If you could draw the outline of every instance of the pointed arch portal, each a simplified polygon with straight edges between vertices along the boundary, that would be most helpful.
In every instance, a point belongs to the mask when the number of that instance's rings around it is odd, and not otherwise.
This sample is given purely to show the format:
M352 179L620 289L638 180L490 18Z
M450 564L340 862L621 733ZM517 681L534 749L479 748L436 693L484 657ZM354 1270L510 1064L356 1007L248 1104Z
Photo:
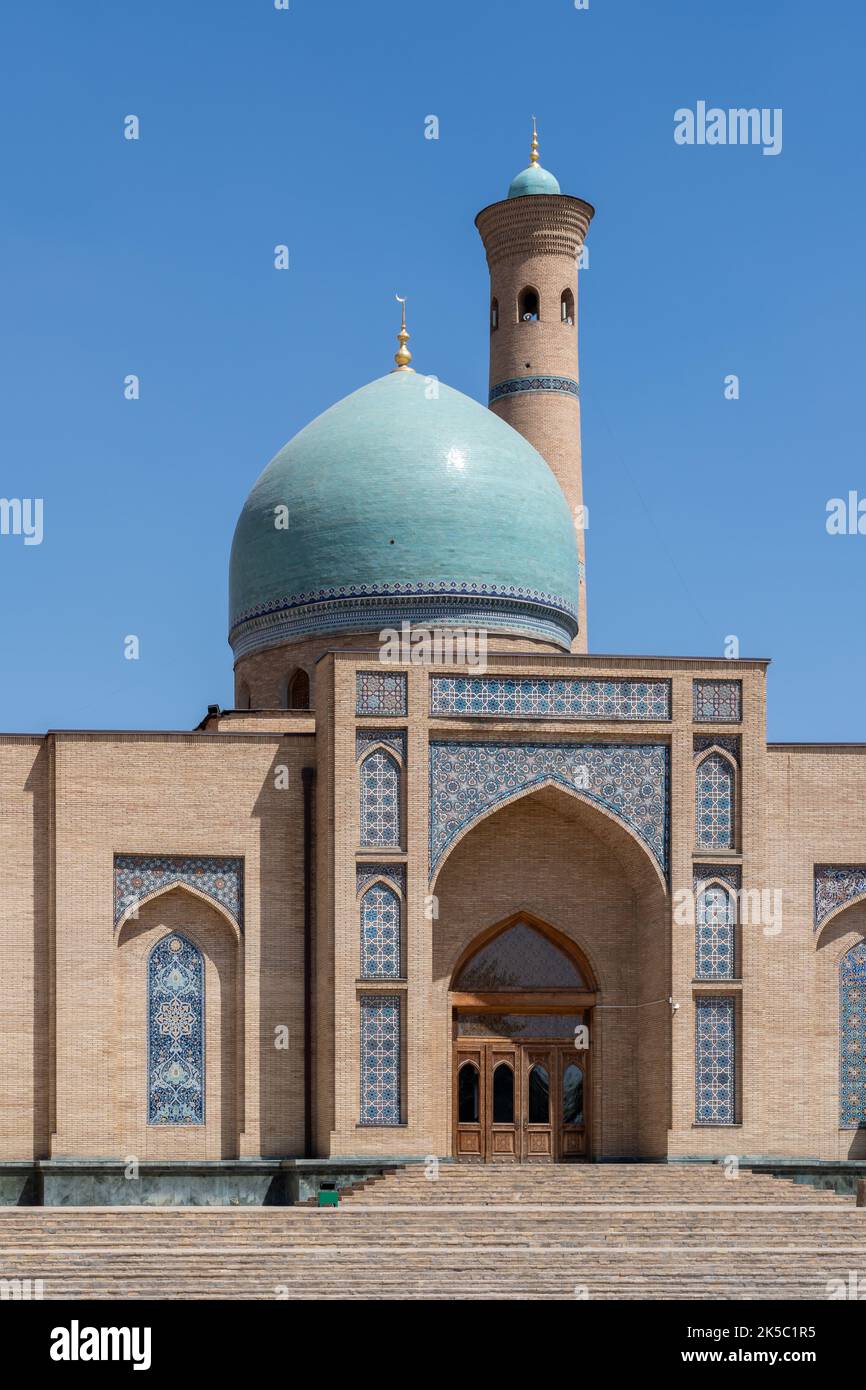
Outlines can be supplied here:
M596 986L591 967L575 944L554 928L528 912L520 912L480 934L456 962L451 981L453 1036L454 1157L466 1162L550 1162L586 1159L589 1155L589 1033Z

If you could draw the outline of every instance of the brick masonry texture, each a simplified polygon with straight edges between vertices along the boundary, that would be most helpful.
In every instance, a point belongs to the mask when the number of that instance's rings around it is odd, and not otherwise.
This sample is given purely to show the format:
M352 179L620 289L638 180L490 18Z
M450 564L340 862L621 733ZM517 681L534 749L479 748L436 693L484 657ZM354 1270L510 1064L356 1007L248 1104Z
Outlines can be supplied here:
M476 220L490 268L490 297L498 303L498 327L490 333L490 389L505 381L534 376L556 376L579 382L577 317L578 283L577 256L587 232L593 209L576 198L536 196L500 202L485 209ZM529 391L508 393L493 402L490 409L526 437L547 462L558 479L574 519L583 503L579 398L571 394ZM538 321L522 321L518 306L520 293L529 286L538 293L540 309ZM581 579L578 633L572 650L587 651L586 581ZM573 324L561 321L561 299L564 291L570 292L574 302ZM585 566L585 534L583 526L575 525L580 565Z
M0 738L4 810L0 838L5 903L0 1015L5 1062L0 1157L122 1157L184 1161L303 1152L303 838L301 768L315 767L314 1136L319 1155L445 1155L452 1149L450 981L456 962L478 934L513 914L527 910L580 946L600 989L592 1021L592 1150L594 1158L750 1154L837 1159L866 1156L866 1130L839 1129L839 961L866 933L866 904L857 901L814 931L814 864L861 863L866 843L866 750L765 744L763 664L735 663L744 691L735 848L717 856L696 850L692 679L729 674L734 663L494 652L490 668L496 675L671 680L672 719L628 728L622 722L430 717L429 668L407 666L408 716L387 723L406 732L402 843L387 855L406 879L404 975L382 985L359 980L358 866L373 857L361 851L356 731L374 728L377 720L355 716L356 672L369 666L368 648L322 656L315 665L316 714L269 711L214 717L197 733L74 733ZM643 844L603 809L560 787L544 786L490 811L450 848L432 885L428 876L429 744L431 740L671 742L670 877L666 884ZM202 950L206 974L206 1113L203 1127L146 1125L145 958L156 939L181 930ZM677 891L692 886L694 863L741 865L743 888L782 893L781 931L741 925L742 978L726 984L694 981L694 929L673 920ZM111 887L115 853L238 856L245 861L244 935L211 903L175 886L115 930ZM358 1127L360 996L380 988L402 995L405 1019L402 1124L398 1127ZM695 1126L694 1015L698 993L734 994L738 1028L737 1124L719 1129ZM275 1047L276 1029L288 1029L288 1049ZM424 902L432 891L439 915L431 921Z

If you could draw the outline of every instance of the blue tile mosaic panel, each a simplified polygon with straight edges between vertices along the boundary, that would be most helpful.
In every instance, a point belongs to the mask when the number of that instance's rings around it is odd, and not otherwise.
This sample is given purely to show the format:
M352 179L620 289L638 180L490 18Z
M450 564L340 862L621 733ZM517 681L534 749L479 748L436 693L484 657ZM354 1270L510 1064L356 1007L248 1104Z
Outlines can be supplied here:
M732 1125L736 1123L736 1078L735 1001L733 997L700 996L695 1000L696 1012L696 1122L701 1125Z
M375 671L371 672L356 672L356 711L357 715L396 716L407 715L407 685L405 673Z
M376 744L383 744L393 749L405 763L406 757L406 743L407 735L405 730L376 730L366 729L356 731L356 759L362 755L366 750Z
M571 595L555 593L519 584L450 580L446 579L329 587L301 594L241 612L234 618L230 638L236 660L253 651L272 647L306 634L350 630L373 632L401 628L403 624L436 628L441 626L516 631L554 643L568 651L579 626ZM407 712L390 706L385 708L379 703L357 712L391 716Z
M736 864L695 864L693 868L694 886L696 894L703 885L712 879L720 879L738 893L741 886L741 866Z
M114 858L114 923L116 927L125 912L156 891L179 883L194 888L224 908L239 927L243 929L243 859L239 857L187 856L162 856L119 854Z
M816 928L820 927L832 912L866 893L866 865L854 866L840 866L816 865L814 871L814 915Z
M706 756L698 765L696 771L696 831L698 847L702 849L729 849L733 847L734 825L734 775L731 766L722 755L713 753Z
M484 716L505 718L589 719L626 721L671 720L670 681L592 680L580 678L545 679L537 678L457 677L433 676L430 683L431 714L442 716Z
M696 894L696 979L733 979L735 970L735 941L736 901L727 888L712 883Z
M742 722L742 683L738 680L694 680L693 685L693 715L695 722Z
M529 392L535 393L540 392L563 394L579 399L579 383L572 378L553 376L531 376L520 378L511 378L495 384L489 391L489 405L501 398L508 395Z
M866 1127L866 941L853 947L843 958L840 964L840 1126L843 1130Z
M360 766L360 821L362 845L369 848L399 848L401 828L400 784L401 774L399 765L392 755L380 749L369 754Z
M647 846L663 872L667 873L668 853L669 750L666 744L610 744L470 743L447 741L430 744L430 865L432 874L458 835L484 812L526 790L552 781L614 812Z
M356 874L356 892L360 892L377 878L385 878L398 888L405 898L406 891L406 865L402 863L365 863L357 865Z
M203 1125L205 1112L204 1035L204 962L201 952L183 936L173 933L157 943L149 956L147 976L148 1000L148 1125Z
M394 891L380 882L369 888L362 898L361 907L361 977L368 979L395 979L401 977L401 908L399 899Z
M401 1121L401 1053L402 1047L401 1000L399 995L362 995L360 1002L360 1121L361 1125L382 1126L400 1125Z
M715 746L723 749L728 752L739 766L741 762L741 741L739 735L715 734L708 735L694 735L694 752L697 754Z

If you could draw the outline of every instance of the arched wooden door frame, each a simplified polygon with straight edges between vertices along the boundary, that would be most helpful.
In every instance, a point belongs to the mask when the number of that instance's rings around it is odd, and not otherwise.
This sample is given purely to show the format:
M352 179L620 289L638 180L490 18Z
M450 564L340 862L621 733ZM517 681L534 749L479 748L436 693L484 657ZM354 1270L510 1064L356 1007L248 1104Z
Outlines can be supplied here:
M591 1088L589 1048L579 1049L545 1026L544 1020L552 1015L576 1015L588 1028L591 1041L594 1009L599 994L596 973L581 947L553 926L529 911L519 911L479 933L459 956L451 975L449 1016L452 1022L452 1146L455 1159L468 1162L558 1162L591 1157ZM517 924L524 924L543 935L574 964L584 982L583 988L522 988L492 991L455 989L465 967L485 946ZM539 1016L538 1036L517 1039L458 1037L458 1018L461 1013L473 1015L515 1013ZM510 1125L493 1118L493 1075L504 1061L513 1068L516 1100L514 1122ZM583 1123L578 1126L565 1126L563 1085L567 1066L573 1061L581 1068L583 1076ZM528 1115L530 1078L533 1068L541 1065L546 1068L550 1085L547 1125L531 1123ZM459 1072L468 1064L478 1070L478 1119L472 1122L460 1117Z

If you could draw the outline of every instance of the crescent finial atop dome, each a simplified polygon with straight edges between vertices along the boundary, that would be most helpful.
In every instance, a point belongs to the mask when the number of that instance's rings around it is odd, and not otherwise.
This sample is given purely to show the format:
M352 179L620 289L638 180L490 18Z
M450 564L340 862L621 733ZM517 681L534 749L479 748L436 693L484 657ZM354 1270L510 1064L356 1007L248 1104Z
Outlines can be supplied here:
M402 319L401 328L398 338L400 346L394 358L397 365L395 370L404 371L413 371L410 365L412 358L412 354L406 346L410 336L406 328L406 298L395 294L395 299L402 305Z

